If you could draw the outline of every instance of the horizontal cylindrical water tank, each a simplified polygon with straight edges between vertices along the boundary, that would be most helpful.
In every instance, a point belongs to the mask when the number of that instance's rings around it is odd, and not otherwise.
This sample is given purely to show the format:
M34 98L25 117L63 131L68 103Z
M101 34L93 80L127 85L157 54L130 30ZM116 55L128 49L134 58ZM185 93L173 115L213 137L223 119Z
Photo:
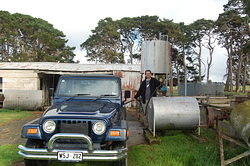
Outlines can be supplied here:
M150 41L144 41L142 44L142 48L141 67L141 71L142 73L146 72L144 71L149 69L150 70L154 73L163 74L168 74L170 71L170 62L171 50L171 46L169 42L168 41L158 40L152 40Z
M230 120L233 127L236 131L239 136L246 142L249 147L250 147L250 100L247 101L236 106L232 111L230 115Z
M200 122L200 111L199 107L198 102L196 98L190 97L153 97L150 101L150 102L148 106L148 118L149 128L153 133L155 136L155 132L158 130L179 129L183 130L188 129L194 129L198 127Z

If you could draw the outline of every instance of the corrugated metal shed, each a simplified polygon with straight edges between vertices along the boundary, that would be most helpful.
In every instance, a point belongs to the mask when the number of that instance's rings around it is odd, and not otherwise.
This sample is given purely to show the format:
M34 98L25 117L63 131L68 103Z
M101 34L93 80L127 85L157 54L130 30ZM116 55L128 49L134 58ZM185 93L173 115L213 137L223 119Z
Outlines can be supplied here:
M20 107L28 109L36 108L42 105L45 105L49 103L50 95L48 91L49 88L55 88L55 84L56 80L53 80L60 75L69 74L110 74L118 76L121 78L122 86L122 91L129 90L134 97L135 92L139 87L141 78L140 71L140 65L122 64L88 64L66 63L44 62L2 62L0 65L0 75L3 79L3 91L7 93L5 93L6 98L4 106L9 108L16 107ZM26 105L26 100L24 101L27 97L23 97L26 95L35 99L30 105ZM40 91L42 91L42 97L34 97L35 95L40 96ZM51 75L58 75L55 77ZM36 93L32 92L36 90Z
M74 72L82 72L101 71L132 71L139 72L140 70L140 65L124 64L87 64L69 63L65 63L47 62L4 62L0 63L0 70L36 70L51 71L55 71Z

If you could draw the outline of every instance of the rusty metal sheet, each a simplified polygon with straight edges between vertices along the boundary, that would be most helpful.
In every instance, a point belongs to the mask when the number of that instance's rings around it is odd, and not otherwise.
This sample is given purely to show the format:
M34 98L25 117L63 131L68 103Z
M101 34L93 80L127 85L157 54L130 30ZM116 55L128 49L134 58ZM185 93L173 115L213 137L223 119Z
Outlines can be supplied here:
M113 71L113 75L120 77L122 82L122 89L125 90L129 90L133 91L138 90L140 84L141 76L139 72L123 71Z

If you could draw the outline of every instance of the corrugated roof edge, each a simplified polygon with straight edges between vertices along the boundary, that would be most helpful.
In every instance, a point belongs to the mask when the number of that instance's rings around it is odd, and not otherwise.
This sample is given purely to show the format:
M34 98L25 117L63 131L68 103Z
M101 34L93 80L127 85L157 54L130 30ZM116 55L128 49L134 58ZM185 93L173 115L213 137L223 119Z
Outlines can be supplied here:
M77 71L79 72L84 71L82 72L89 71L134 71L139 72L140 70L140 64L89 64L69 63L65 63L47 62L1 62L0 65L0 70L31 70L60 71L66 71L64 72L71 71Z
M114 75L104 74L66 74L61 76L62 77L105 77L110 78L108 77L113 78L121 78L119 77Z

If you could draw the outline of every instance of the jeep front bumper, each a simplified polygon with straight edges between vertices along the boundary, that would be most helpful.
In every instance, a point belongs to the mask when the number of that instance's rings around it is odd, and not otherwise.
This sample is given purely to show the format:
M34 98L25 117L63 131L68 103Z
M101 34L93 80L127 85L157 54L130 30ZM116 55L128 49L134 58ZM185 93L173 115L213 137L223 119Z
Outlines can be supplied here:
M82 162L83 161L113 161L122 159L127 157L127 148L122 148L114 150L94 150L93 147L93 143L91 139L91 138L86 135L82 134L66 133L60 133L52 136L50 140L48 142L48 148L40 149L42 148L30 148L20 145L18 146L19 150L19 154L26 159L43 160L58 160L57 156L58 152L79 152L83 154ZM58 139L64 139L62 138L69 139L81 139L85 141L88 145L88 149L86 150L67 150L63 149L63 150L58 149L54 149L53 146L54 142Z

